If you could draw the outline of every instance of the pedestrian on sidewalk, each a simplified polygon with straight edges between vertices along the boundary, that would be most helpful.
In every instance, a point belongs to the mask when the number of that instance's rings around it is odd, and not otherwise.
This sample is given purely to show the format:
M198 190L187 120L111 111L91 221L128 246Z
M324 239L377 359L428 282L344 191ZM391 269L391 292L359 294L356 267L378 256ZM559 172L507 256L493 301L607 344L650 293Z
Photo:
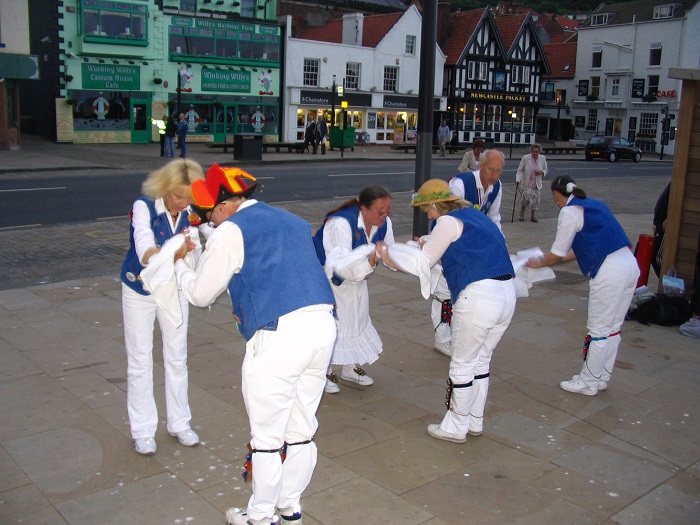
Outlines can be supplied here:
M160 153L160 157L164 157L164 149L165 141L166 127L168 120L167 114L160 119L151 118L151 123L158 128L159 135Z
M195 272L179 259L175 263L176 278L188 299L197 306L209 306L227 289L233 305L233 314L239 330L246 340L246 351L242 367L242 393L249 420L253 491L246 509L232 508L225 512L228 525L256 525L276 523L302 523L300 498L310 481L318 458L314 438L318 425L315 414L323 394L326 373L336 335L336 329L333 317L333 294L320 266L311 239L311 229L308 223L287 211L275 208L251 198L256 186L255 178L239 168L223 169L216 164L208 171L206 180L193 184L193 203L202 217L217 226L207 240L206 248Z
M585 191L577 186L573 178L567 175L556 176L551 184L553 197L560 210L556 235L550 251L540 258L528 260L527 266L534 268L552 265L575 257L583 274L590 275L587 330L584 347L584 361L580 373L559 384L562 389L570 392L593 396L602 390L606 390L613 370L618 349L621 339L621 327L632 300L640 272L635 258L631 250L631 242L620 225L604 202L587 197Z
M340 379L365 386L373 385L373 379L367 375L361 365L370 364L377 360L383 349L382 342L370 318L367 278L372 274L378 261L373 244L381 240L390 245L395 242L391 220L388 216L391 210L391 195L384 187L372 185L364 188L356 199L352 199L326 214L323 224L313 237L319 259L331 284L336 306L338 334L328 372L325 393L339 393L338 379L331 365L342 365Z
M449 180L450 193L473 204L474 208L490 218L500 230L501 226L500 208L502 196L500 177L502 173L505 160L504 155L499 150L491 149L483 153L480 165L480 170L459 174ZM431 305L431 318L434 328L434 350L447 356L451 356L451 321L452 303L447 283L444 275L439 278L434 290ZM478 139L474 144L478 150Z
M441 261L453 304L452 315L452 353L450 362L447 395L447 411L440 424L432 424L427 427L428 434L438 439L459 443L466 442L467 434L480 435L483 431L483 417L489 387L490 363L493 352L511 321L516 303L513 268L503 235L496 225L469 203L450 193L447 183L439 179L430 179L422 185L410 204L425 212L430 220L436 221L435 226L425 242L419 242L420 250L415 250L408 256L415 260L402 267L399 257L392 256L392 248L383 243L378 244L378 251L383 261L397 269L422 274L411 269L431 268Z
M440 154L441 158L446 156L446 146L450 138L450 129L447 125L446 120L442 120L441 124L438 128L437 133L437 139L439 147Z
M458 168L458 172L476 172L479 168L479 159L485 147L485 141L482 139L476 139L473 143L470 149L466 151Z
M303 147L305 151L309 152L309 145L311 145L313 153L316 153L316 144L315 140L316 134L316 124L313 117L309 116L307 124L305 130Z
M165 141L164 156L170 158L174 158L175 154L175 146L174 142L177 132L177 125L172 117L167 117L165 132Z
M316 144L321 146L321 151L322 155L326 155L326 144L328 137L328 128L327 124L323 115L319 117L319 120L316 125Z
M186 139L189 127L189 126L185 118L185 114L180 112L179 117L179 121L177 125L176 133L178 138L178 146L180 150L180 157L185 159L187 155L186 148Z
M194 161L178 159L170 162L148 176L142 187L143 196L134 203L131 210L130 248L121 269L123 321L127 359L127 406L132 438L138 453L148 455L156 453L155 436L158 424L158 416L153 391L153 338L154 324L157 317L162 335L167 431L185 446L193 446L199 443L199 437L190 427L191 414L188 399L187 339L188 317L188 301L180 291L176 290L175 309L178 305L181 312L180 325L169 314L167 304L159 302L155 296L144 289L141 273L149 263L160 251L164 242L182 232L188 236L187 244L192 252L185 261L193 267L201 251L198 229L190 225L188 218L192 183L203 178L202 168Z
M538 222L536 213L540 205L540 191L542 187L542 179L548 174L548 168L545 156L541 154L541 148L539 144L532 144L529 149L529 153L523 156L516 171L516 186L519 186L521 191L521 205L518 220L522 222L524 219L525 208L529 206L531 210L531 222Z

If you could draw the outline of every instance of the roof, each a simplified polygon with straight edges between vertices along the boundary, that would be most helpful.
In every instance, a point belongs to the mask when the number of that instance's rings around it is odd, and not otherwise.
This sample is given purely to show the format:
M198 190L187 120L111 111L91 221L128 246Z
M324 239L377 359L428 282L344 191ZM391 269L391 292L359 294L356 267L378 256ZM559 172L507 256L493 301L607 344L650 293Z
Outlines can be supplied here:
M368 15L363 16L363 24L362 47L376 47L379 43L403 15L403 12L386 14ZM310 27L301 32L298 38L302 39L342 44L343 19L333 19L321 26L317 27Z
M458 62L474 32L485 14L487 8L482 8L463 12L451 13L449 21L449 25L446 32L449 35L447 40L440 46L447 58L446 65L454 65Z
M523 25L528 16L527 14L520 14L516 15L499 17L495 19L496 25L505 50L508 52L513 44Z
M572 79L575 77L576 65L576 60L577 42L571 43L563 43L547 44L543 46L549 65L552 73L543 75L544 78L551 79Z
M592 15L600 13L609 13L608 21L606 25L615 25L630 24L634 22L638 22L653 21L654 7L664 5L679 5L679 9L673 13L672 19L682 18L685 14L687 10L691 10L698 2L698 0L683 1L679 0L637 0L626 2L606 5L602 3L593 11ZM581 28L594 27L600 26L591 26L591 17L581 24Z
M550 43L562 43L571 37L571 35L577 31L581 21L579 20L573 20L565 16L553 14L544 14L539 17L535 23L538 27L542 27L546 33Z

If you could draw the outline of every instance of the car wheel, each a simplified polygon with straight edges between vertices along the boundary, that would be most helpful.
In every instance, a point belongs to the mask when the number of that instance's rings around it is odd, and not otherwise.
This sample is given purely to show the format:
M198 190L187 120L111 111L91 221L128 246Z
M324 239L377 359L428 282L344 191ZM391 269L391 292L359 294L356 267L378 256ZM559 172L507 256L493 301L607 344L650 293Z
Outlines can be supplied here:
M637 163L641 161L641 157L642 157L641 153L638 152L634 154L634 158L633 159L635 163Z
M609 162L615 162L618 160L617 155L615 151L611 151L610 153L609 151L608 158Z
M585 154L585 160L589 162L591 162L593 160L593 156L589 154Z

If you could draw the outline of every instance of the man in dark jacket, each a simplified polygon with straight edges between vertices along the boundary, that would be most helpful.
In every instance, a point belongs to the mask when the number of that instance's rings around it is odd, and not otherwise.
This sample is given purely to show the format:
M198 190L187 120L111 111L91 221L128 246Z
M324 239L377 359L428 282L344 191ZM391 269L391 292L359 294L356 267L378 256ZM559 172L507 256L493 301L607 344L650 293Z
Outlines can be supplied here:
M316 124L313 117L309 117L305 131L304 150L308 151L309 144L311 144L314 154L316 151L316 144L315 140L316 136Z

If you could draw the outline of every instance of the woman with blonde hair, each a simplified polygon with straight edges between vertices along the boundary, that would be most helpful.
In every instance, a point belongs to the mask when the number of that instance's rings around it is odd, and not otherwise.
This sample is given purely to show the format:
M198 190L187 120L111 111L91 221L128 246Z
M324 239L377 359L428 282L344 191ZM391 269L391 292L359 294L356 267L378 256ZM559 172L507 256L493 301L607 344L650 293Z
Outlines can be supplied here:
M414 272L409 268L432 267L441 261L453 304L452 317L452 352L449 371L447 403L448 409L441 423L428 425L427 431L434 438L464 444L468 434L479 435L483 430L483 416L488 391L490 361L494 350L511 321L515 305L514 271L503 235L494 222L469 203L450 193L447 181L432 179L424 183L414 196L411 205L424 211L429 219L437 221L426 242L419 241L420 251L414 251L417 262L402 265L401 259L392 257L392 248L384 243L378 243L378 253L386 264L400 270Z
M191 414L188 399L187 345L188 303L183 294L172 285L176 298L173 313L144 288L142 273L159 252L166 241L178 234L183 234L189 251L188 262L193 268L201 251L198 228L190 225L191 184L204 176L200 165L188 159L172 160L160 169L151 173L142 185L143 196L134 202L130 214L130 248L121 268L123 317L127 363L127 405L132 437L138 453L147 455L156 453L155 433L159 422L153 391L153 338L154 322L157 317L162 334L164 366L167 431L185 446L193 446L199 443L199 437L190 427Z

